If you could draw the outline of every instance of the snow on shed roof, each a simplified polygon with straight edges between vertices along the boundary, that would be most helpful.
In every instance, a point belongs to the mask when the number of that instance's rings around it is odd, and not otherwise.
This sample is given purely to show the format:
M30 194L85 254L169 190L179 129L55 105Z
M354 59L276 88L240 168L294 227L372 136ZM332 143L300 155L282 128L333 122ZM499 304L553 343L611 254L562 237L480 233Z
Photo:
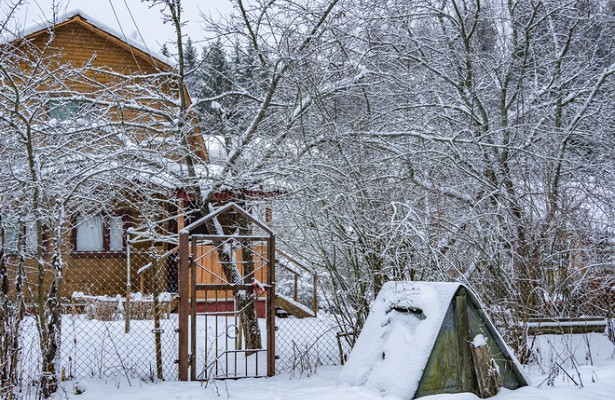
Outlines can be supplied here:
M433 348L451 300L461 285L457 283L419 282L386 282L378 294L360 335L340 375L340 380L351 385L366 385L380 392L405 398L416 392L420 380ZM390 312L396 308L415 310L409 313Z
M161 63L170 68L169 59L163 55L150 49L143 43L126 36L121 32L119 32L102 22L92 17L80 9L73 9L59 16L55 21L47 20L39 21L28 26L16 34L2 37L1 42L6 43L22 38L64 23L78 16L93 26L101 30L127 44L154 58L156 62Z

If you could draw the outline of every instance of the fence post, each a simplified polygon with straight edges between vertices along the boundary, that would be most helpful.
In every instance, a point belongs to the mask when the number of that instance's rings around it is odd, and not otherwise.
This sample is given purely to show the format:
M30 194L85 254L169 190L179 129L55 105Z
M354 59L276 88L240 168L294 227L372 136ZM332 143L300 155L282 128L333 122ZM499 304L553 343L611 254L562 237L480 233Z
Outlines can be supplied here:
M126 241L126 287L125 312L125 333L130 333L130 308L131 284L131 242L130 240L131 232L130 228L127 232Z
M276 264L275 257L275 236L270 233L268 247L268 261L267 276L270 287L267 293L267 322L266 326L267 334L267 376L275 376L275 358L276 354L275 339L276 332L275 331L275 268Z
M318 277L316 271L315 273L314 271L312 285L313 283L312 294L312 308L314 316L315 317L317 316L318 308L318 300L317 291Z
M178 353L179 357L178 364L178 375L180 381L188 381L188 375L189 360L188 355L188 334L189 336L188 324L189 276L189 232L181 230L179 236L179 247L178 251L179 257L178 280L179 304L178 303L179 324L178 328L179 332L179 348Z

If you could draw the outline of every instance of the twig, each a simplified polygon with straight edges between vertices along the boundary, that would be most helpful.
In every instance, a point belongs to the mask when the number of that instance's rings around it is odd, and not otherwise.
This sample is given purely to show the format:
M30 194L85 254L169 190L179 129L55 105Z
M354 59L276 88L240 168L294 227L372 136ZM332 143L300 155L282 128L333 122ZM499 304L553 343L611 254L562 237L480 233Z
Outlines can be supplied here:
M113 346L116 354L119 360L121 366L125 374L129 387L131 387L132 386L127 369L116 345L110 333L108 326L105 323L105 329L107 333L107 335L110 339Z

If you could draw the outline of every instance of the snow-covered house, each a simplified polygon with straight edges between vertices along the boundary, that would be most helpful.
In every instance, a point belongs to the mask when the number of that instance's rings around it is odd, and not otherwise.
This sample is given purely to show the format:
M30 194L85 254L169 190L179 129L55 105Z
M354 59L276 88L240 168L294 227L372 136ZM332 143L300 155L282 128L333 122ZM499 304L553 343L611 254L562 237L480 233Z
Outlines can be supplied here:
M111 140L124 141L124 147L134 146L141 139L152 141L158 131L164 136L164 123L169 124L166 113L171 116L178 104L172 100L178 97L178 88L169 72L174 70L165 57L80 11L74 11L52 22L40 23L24 30L14 37L3 37L0 48L4 64L12 55L13 65L20 65L24 74L13 71L14 80L25 87L6 95L2 112L8 115L13 107L27 108L31 103L36 110L25 110L38 119L30 125L48 124L47 131L70 131L70 135L89 135L96 140L105 135ZM126 230L139 219L140 208L138 202L128 205L125 201L115 203L111 197L103 207L89 207L85 204L72 214L70 223L73 227L64 256L66 268L61 292L68 297L75 291L96 294L111 294L124 293L126 289ZM83 157L83 163L89 162L87 152L80 152L79 144L66 138L66 142L46 143L75 149L73 163L77 169L80 165L79 157ZM195 132L188 137L193 151L204 160L209 160L200 132ZM24 229L26 248L36 246L36 239L27 223ZM96 123L97 110L104 110L108 130L102 133L101 125ZM11 238L17 235L5 229L5 254L13 251ZM104 142L102 138L98 148L90 147L104 161ZM46 100L37 102L36 93L39 89L45 93ZM149 178L148 185L163 185L162 181ZM128 128L131 136L113 133L116 126L116 133ZM150 128L148 135L139 133L140 126ZM21 91L35 101L20 100ZM136 175L135 184L142 184L146 179ZM0 201L8 202L10 196L0 194ZM46 79L45 74L54 74L53 79ZM105 191L101 184L94 190ZM10 92L8 82L2 86ZM173 187L166 187L169 193L173 193ZM102 209L93 215L91 209ZM50 232L43 232L43 236L50 236ZM11 208L7 204L3 213ZM103 167L111 170L113 165Z
M172 151L149 151L148 146L159 146L176 128L180 95L174 70L165 56L156 53L140 42L112 29L81 11L74 11L53 22L39 24L22 31L17 38L1 38L0 51L19 53L24 75L36 78L37 71L54 75L53 88L43 78L38 86L50 99L37 104L40 121L58 131L64 127L74 135L88 134L97 140L102 135L121 142L125 148L141 152L134 157L140 164L134 168L134 176L124 177L128 184L157 186L157 195L165 196L164 227L166 233L176 233L184 226L200 218L201 214L195 211L184 217L181 210L194 210L194 196L177 185L176 178L186 172L184 166ZM86 204L71 211L71 231L64 257L65 266L61 295L69 299L74 292L95 295L123 295L127 290L127 272L133 276L132 292L138 291L151 284L151 278L145 278L148 263L147 238L134 247L145 251L133 252L129 271L127 271L127 235L129 228L139 225L145 208L157 219L155 208L143 203L158 201L150 198L122 198L117 203L110 195L102 206L90 207ZM205 139L196 127L188 135L190 151L202 160L199 167L207 166L208 171L199 174L203 177L216 172L215 159L210 163L209 150L221 152L220 144L211 138ZM176 257L167 257L161 291L177 291ZM223 187L213 195L213 201L222 204L233 200L234 192ZM103 168L112 169L115 159L105 160L105 152L89 146L90 151L96 151ZM67 140L66 145L75 148L74 164L79 164L79 158L90 158L86 151L78 152L76 144ZM27 225L24 230L27 247L35 244L36 239ZM158 250L171 252L173 245L156 240ZM247 197L268 197L269 193L245 191ZM103 109L107 120L96 123L97 111ZM222 225L235 225L232 216L225 216ZM269 210L261 207L261 217L269 216ZM190 105L187 88L180 88ZM106 191L104 182L93 190ZM37 68L37 62L48 64L48 68ZM149 154L158 158L167 156L164 160L147 158ZM212 255L211 264L218 265L216 257ZM202 283L218 283L215 279ZM107 130L101 134L103 123ZM131 168L122 168L123 173Z

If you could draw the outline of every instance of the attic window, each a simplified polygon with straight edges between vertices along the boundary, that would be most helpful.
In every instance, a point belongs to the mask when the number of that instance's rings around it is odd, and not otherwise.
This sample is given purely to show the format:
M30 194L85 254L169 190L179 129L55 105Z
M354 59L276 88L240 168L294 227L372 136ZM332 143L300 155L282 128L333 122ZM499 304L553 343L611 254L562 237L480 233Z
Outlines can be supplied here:
M58 121L66 121L76 117L78 115L80 107L78 102L74 101L52 101L49 106L48 115L50 119L54 119Z

